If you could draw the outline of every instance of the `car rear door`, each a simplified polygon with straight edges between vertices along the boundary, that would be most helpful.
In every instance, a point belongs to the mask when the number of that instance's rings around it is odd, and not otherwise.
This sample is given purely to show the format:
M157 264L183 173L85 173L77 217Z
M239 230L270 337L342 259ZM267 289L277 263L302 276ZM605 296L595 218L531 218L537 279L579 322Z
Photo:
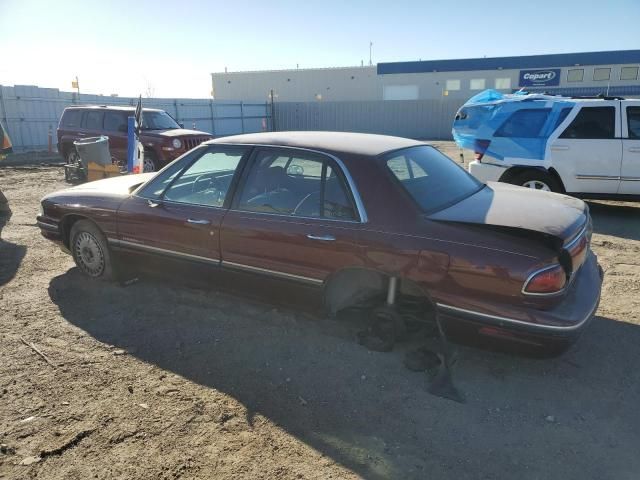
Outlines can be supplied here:
M162 257L168 257L187 262L197 262L217 266L220 260L219 241L219 228L227 207L228 195L248 147L210 146L200 148L163 171L140 191L122 203L117 215L118 236L109 242L122 250L135 251Z
M620 194L627 194L640 195L640 100L622 101L622 134L623 154L621 172Z
M233 200L232 207L224 218L221 231L222 266L287 279L309 284L321 285L329 274L343 267L365 264L363 248L358 241L359 233L367 217L348 173L337 159L324 154L298 149L262 147L255 151Z
M551 165L558 171L568 193L618 193L622 155L621 126L618 111L620 102L612 100L582 102L550 138Z

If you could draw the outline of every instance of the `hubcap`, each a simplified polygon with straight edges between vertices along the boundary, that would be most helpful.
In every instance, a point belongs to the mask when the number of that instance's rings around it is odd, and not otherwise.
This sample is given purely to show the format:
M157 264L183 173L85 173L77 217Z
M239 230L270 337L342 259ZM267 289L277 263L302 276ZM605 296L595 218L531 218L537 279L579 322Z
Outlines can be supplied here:
M93 235L87 232L81 232L76 239L75 248L76 258L79 266L84 272L93 277L98 277L104 272L105 262L103 253L99 243Z
M541 181L537 180L532 180L525 182L522 186L529 188L538 190L551 191L550 187L545 183Z
M145 157L143 163L143 170L145 173L148 172L154 172L155 170L155 165L152 159L148 158Z

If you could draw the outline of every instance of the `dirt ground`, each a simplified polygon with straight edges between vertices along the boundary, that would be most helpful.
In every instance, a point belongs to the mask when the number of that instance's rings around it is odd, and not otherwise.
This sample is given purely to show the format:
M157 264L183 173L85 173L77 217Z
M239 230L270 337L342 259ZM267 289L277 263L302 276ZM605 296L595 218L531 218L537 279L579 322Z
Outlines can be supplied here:
M14 212L0 243L0 478L83 479L128 478L399 479L638 479L640 470L640 204L590 202L595 225L593 247L606 273L599 313L574 347L558 359L534 359L460 346L454 376L468 400L463 405L428 394L426 374L408 371L401 360L412 345L399 345L390 353L371 352L354 342L354 325L306 312L215 290L196 289L165 280L144 278L128 287L87 281L76 271L71 258L41 237L35 223L40 197L65 186L62 169L54 167L0 168L0 186ZM457 159L457 151L449 144L438 144Z

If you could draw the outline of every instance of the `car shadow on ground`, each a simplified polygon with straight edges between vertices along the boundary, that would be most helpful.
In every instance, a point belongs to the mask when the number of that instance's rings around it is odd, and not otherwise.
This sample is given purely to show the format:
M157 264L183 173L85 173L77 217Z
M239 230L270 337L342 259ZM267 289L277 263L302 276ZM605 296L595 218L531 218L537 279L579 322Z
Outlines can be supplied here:
M8 242L2 239L2 231L9 221L12 215L5 197L0 190L0 286L4 285L10 281L15 275L26 253L26 247Z
M11 281L17 272L26 253L26 247L24 246L5 241L0 238L0 287Z
M636 205L630 204L615 204L590 201L588 203L593 220L594 232L601 234L608 235L635 240L640 240L640 203Z
M143 280L128 287L86 281L75 268L51 280L49 294L65 319L101 342L123 348L141 360L177 374L195 383L230 394L247 408L250 426L252 414L261 414L307 444L365 478L503 478L508 470L510 478L631 478L640 468L637 450L640 416L637 412L640 378L640 326L596 317L577 344L561 358L536 360L458 346L459 357L454 372L456 383L468 399L464 405L427 394L428 376L406 370L401 361L409 347L403 344L390 353L371 352L354 342L351 325L223 293L179 287L159 280Z

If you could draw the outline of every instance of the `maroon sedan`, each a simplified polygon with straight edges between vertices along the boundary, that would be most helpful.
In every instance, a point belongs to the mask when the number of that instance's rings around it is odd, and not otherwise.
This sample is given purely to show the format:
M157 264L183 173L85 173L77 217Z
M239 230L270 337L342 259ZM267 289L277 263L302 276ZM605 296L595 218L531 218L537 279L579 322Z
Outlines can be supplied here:
M48 195L42 201L42 213L36 218L43 235L70 250L79 269L91 278L109 279L122 257L168 266L172 262L220 271L241 271L291 284L316 287L331 314L377 297L391 305L399 298L425 300L438 312L447 330L463 329L472 333L533 345L564 345L576 337L597 310L603 275L590 248L591 220L586 204L576 198L509 185L480 183L438 150L422 142L389 136L326 132L280 132L234 136L209 141L181 156L158 173L127 176L93 182Z

